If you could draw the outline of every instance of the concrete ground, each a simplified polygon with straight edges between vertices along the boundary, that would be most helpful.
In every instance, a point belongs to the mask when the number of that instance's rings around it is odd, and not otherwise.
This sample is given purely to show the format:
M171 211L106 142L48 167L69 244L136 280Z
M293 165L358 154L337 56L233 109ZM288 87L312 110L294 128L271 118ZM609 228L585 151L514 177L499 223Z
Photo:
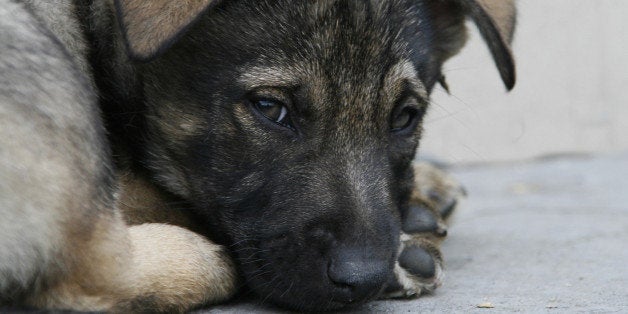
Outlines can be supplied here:
M354 311L380 313L445 312L471 312L628 313L628 153L609 156L593 157L584 156L552 158L532 162L469 166L452 169L453 174L463 182L468 189L469 197L458 209L443 248L446 264L446 277L443 285L433 294L410 300L389 300L372 302ZM274 308L259 305L259 301L239 301L228 305L212 308L209 313L274 312ZM480 308L481 303L493 308Z

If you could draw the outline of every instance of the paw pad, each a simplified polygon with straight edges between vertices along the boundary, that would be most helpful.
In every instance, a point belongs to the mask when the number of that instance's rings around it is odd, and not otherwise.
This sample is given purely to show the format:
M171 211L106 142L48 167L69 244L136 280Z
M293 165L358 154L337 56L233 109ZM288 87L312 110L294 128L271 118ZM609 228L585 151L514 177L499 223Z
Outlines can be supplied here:
M434 260L432 256L427 251L420 247L414 246L410 246L405 248L401 254L398 259L400 266L413 275L424 278L433 278L436 274L436 265Z

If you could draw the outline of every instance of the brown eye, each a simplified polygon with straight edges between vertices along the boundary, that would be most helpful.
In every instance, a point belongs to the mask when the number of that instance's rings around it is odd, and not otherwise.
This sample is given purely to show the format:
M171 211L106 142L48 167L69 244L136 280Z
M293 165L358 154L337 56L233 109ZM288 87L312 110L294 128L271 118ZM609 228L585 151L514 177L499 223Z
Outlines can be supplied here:
M417 98L412 96L402 98L402 100L392 113L390 123L390 131L396 134L407 134L414 129L419 120L421 119L425 112L426 106L420 104Z
M257 100L253 102L254 108L258 111L264 116L268 119L276 123L283 125L287 124L288 111L286 107L279 102L271 100Z
M412 118L413 112L409 108L405 108L395 116L392 121L391 126L392 131L395 131L400 130L406 127L410 122Z
M401 131L409 127L414 124L414 120L415 120L418 112L416 108L406 107L396 113L393 117L391 123L391 131L396 132Z

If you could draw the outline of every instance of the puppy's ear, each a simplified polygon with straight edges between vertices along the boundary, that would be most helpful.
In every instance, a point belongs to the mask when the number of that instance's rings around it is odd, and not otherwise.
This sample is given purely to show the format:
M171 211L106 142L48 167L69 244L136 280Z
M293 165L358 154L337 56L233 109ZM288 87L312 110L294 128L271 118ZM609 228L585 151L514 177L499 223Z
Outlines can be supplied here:
M465 17L471 18L477 26L491 53L507 90L511 90L515 86L516 75L514 59L511 52L510 45L513 35L516 18L516 12L514 0L439 0L437 1L428 1L436 31L436 38L437 58L442 62L457 53L462 47L466 39L463 24Z
M498 68L502 79L507 89L510 90L514 87L516 79L515 65L510 46L513 36L516 19L516 10L513 0L467 0L463 2L468 13L479 29L482 36L488 45L494 60Z
M134 59L144 61L152 59L169 47L194 23L201 14L220 2L220 0L114 0L117 19L121 28L129 54Z

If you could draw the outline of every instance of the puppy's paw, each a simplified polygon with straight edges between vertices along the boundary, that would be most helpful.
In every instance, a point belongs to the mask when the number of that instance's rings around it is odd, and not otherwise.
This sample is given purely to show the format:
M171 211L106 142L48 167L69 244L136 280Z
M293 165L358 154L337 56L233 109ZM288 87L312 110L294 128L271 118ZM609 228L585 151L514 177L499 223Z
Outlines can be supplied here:
M443 273L443 261L439 248L439 244L446 235L447 231L445 223L436 210L428 205L414 203L407 208L403 218L402 225L403 232L400 237L400 249L394 271L394 276L389 283L383 297L388 298L403 298L412 297L431 292L441 284Z
M130 267L128 283L131 289L126 292L129 297L125 298L114 307L115 312L139 311L182 312L201 305L218 302L228 299L236 290L236 272L231 260L222 247L212 243L201 236L186 229L170 225L150 223L129 227L129 234L133 248L132 251L133 261Z
M443 263L441 255L437 245L429 239L422 237L412 237L402 233L401 252L395 265L394 276L388 284L382 298L405 298L418 296L422 294L431 292L438 287L441 283L443 275Z
M456 206L466 194L461 184L443 171L428 163L418 163L415 167L415 188L412 193L408 206L401 209L402 223L402 228L400 253L395 268L395 276L388 285L383 297L390 298L410 297L433 291L440 285L443 275L443 261L439 248L439 243L447 236L447 227L445 220L450 217Z
M401 209L402 227L403 232L415 238L422 238L430 240L437 244L447 235L447 226L445 221L450 217L456 207L467 194L460 183L448 174L432 165L427 163L419 163L414 167L415 179L415 187L412 193L407 207Z

